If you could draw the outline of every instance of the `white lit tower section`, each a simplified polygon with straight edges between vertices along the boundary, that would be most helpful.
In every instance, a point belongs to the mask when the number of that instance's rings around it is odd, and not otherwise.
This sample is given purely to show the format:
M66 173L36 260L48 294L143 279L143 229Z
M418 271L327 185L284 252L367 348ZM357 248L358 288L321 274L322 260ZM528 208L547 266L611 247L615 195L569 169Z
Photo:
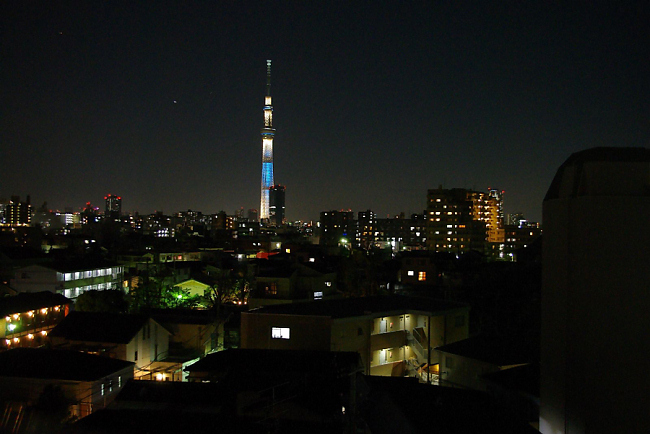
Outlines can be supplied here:
M262 139L262 164L261 195L260 220L269 219L270 215L269 210L270 201L269 194L269 189L274 185L273 164L273 142L275 130L272 123L273 114L272 99L270 94L271 82L271 60L267 60L267 92L265 97L264 114L264 126L261 131Z

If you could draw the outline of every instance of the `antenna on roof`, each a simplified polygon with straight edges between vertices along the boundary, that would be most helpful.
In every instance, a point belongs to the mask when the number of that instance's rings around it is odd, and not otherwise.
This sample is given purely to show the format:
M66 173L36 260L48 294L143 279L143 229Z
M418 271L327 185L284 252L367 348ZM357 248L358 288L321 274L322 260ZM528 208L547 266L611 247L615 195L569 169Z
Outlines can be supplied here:
M271 60L267 60L267 96L270 96L271 80Z

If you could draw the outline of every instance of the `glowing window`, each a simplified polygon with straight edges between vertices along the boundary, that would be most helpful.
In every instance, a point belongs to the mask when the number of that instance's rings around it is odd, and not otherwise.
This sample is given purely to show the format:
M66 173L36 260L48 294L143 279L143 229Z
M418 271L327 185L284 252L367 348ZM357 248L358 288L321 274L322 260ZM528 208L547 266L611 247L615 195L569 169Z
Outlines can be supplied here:
M290 339L290 328L282 327L272 327L272 336L270 336L274 339Z
M407 272L408 276L414 276L414 271L412 270L410 270Z
M267 295L277 295L277 283L273 282L269 284L269 285L265 287L265 291Z
M426 281L426 272L419 272L418 276L418 280L421 281Z

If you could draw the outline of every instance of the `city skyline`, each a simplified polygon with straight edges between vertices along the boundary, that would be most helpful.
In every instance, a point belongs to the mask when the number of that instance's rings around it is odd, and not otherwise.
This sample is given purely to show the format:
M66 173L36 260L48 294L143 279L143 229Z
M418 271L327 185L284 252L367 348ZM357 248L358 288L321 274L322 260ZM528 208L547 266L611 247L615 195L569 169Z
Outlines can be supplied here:
M32 2L0 5L0 54L4 62L0 74L0 152L5 167L0 175L1 197L30 195L36 208L44 201L53 209L79 208L89 201L97 205L108 191L124 197L123 211L170 213L193 208L206 214L259 207L260 102L264 91L265 59L274 59L274 109L278 112L275 159L277 183L287 186L287 220L317 220L320 211L336 209L373 210L379 216L420 213L425 209L428 188L503 189L505 213L521 212L530 220L541 221L541 202L557 167L573 152L597 146L647 147L650 141L649 96L648 4L633 2L599 5L549 5L533 3L399 5L258 3L153 5L146 3L92 4Z

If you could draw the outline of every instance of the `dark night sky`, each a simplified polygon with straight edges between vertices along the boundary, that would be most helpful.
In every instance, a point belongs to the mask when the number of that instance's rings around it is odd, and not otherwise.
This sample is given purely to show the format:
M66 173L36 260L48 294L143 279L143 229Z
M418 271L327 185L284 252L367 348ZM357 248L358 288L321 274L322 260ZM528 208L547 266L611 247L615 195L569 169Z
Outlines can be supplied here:
M275 182L286 185L288 219L317 219L320 211L332 209L372 210L382 216L423 211L428 187L505 189L505 212L523 211L530 220L541 220L541 201L559 165L573 152L596 146L648 146L650 135L650 4L646 2L480 2L169 2L44 2L3 1L0 7L0 197L29 194L37 207L46 200L51 209L80 208L87 200L101 207L105 193L121 194L125 211L170 213L190 209L209 213L259 207L262 114L266 59L273 59Z

